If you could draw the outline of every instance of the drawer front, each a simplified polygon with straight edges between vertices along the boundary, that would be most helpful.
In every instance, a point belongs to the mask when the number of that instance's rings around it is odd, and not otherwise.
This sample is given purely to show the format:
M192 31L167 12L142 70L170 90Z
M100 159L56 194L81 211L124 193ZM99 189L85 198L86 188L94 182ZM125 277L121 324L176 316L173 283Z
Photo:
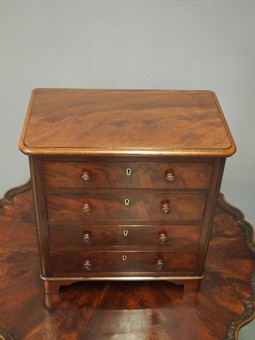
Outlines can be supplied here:
M49 227L49 236L51 249L59 249L63 248L63 250L88 249L101 246L106 247L112 246L116 247L121 246L129 247L142 246L148 246L171 247L171 251L184 251L189 247L194 248L198 246L201 226L195 225L159 225L97 225L77 226L55 225Z
M45 183L46 187L53 188L147 188L156 188L177 189L181 188L190 189L205 189L209 187L212 170L212 165L211 163L159 162L52 162L48 161L43 163Z
M153 193L149 194L143 193L132 194L132 191L124 194L119 193L113 194L97 194L93 193L89 194L68 194L64 193L60 195L54 194L47 195L47 204L48 218L51 220L79 220L81 219L90 221L104 219L142 219L174 221L197 221L203 219L206 199L206 195L198 194L174 194L162 192L163 193Z
M195 252L187 252L183 253L179 252L145 252L123 251L106 252L104 251L89 252L78 254L66 254L62 253L56 254L52 254L51 259L52 271L53 275L75 275L92 276L96 273L113 273L125 276L128 273L140 273L138 275L144 273L154 273L159 275L163 275L167 272L194 272L197 255Z

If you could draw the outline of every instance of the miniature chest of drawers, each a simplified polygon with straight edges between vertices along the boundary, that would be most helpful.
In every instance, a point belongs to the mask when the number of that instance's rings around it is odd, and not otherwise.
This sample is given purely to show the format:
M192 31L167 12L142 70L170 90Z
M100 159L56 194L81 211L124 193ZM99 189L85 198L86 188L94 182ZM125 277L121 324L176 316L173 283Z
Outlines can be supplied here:
M98 90L37 89L32 94L20 142L20 150L29 156L32 181L41 265L41 274L46 295L57 294L60 286L82 280L167 280L185 285L186 290L198 289L204 274L204 267L225 160L235 152L235 145L215 95L209 91Z

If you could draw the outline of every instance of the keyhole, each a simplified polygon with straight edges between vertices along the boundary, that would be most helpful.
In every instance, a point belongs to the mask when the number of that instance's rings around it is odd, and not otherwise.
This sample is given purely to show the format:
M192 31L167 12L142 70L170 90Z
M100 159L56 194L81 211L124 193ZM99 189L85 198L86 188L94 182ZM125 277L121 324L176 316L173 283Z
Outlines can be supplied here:
M130 203L130 200L129 199L125 199L124 202L124 203L127 207Z
M132 170L129 168L127 168L126 171L126 175L129 176L131 175Z
M126 255L122 255L122 261L126 261L127 260L127 256Z
M124 236L128 236L128 230L124 230L123 233Z

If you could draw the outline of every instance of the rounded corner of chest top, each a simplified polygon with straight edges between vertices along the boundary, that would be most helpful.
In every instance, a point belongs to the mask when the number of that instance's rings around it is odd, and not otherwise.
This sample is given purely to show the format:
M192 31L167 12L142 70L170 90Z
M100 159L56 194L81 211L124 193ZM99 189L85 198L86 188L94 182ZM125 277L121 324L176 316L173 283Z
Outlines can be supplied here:
M24 142L24 140L20 140L18 147L21 152L26 155L31 155L31 150Z
M234 155L236 153L237 149L237 148L234 142L233 141L228 149L226 149L226 157L230 157Z

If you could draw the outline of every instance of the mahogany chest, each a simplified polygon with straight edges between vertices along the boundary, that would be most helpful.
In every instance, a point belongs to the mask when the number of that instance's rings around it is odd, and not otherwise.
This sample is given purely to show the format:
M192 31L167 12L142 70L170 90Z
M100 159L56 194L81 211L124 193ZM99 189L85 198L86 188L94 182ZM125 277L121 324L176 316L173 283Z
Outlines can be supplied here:
M197 290L204 275L204 267L225 160L235 152L235 145L216 97L212 91L110 90L36 89L32 94L20 142L20 150L29 156L32 181L41 265L41 277L43 281L46 297L57 294L60 286L83 280L167 280L185 285L186 290Z

